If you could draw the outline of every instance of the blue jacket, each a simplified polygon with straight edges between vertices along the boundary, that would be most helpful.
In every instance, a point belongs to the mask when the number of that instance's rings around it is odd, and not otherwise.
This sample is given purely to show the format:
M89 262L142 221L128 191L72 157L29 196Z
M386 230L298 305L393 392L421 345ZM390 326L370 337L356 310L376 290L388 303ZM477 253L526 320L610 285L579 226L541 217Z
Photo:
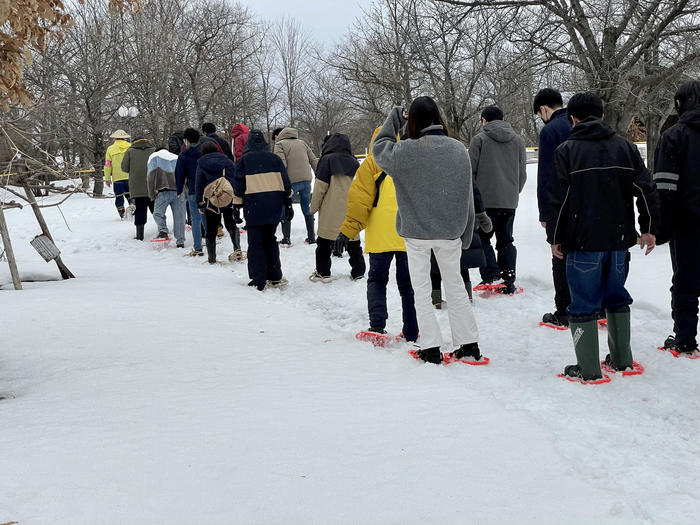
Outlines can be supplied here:
M243 154L236 164L234 186L234 204L242 204L246 225L253 226L271 225L279 223L285 206L291 204L291 187L286 168L280 157L270 152L262 131L252 130L249 135Z
M179 154L175 169L176 187L177 194L180 195L183 191L186 180L189 194L194 194L195 190L195 180L198 161L201 156L201 141L196 144L193 144L186 148L183 152Z
M546 212L547 204L548 185L553 175L553 166L554 152L558 146L567 140L571 134L572 126L568 117L568 111L565 109L559 109L553 113L552 117L540 132L538 154L538 168L537 191L539 214L539 218L540 222L547 222Z
M223 176L227 179L232 186L234 185L234 176L235 168L234 164L224 153L210 153L200 157L197 167L196 174L196 197L199 208L204 208L205 205L203 196L204 190L207 185Z

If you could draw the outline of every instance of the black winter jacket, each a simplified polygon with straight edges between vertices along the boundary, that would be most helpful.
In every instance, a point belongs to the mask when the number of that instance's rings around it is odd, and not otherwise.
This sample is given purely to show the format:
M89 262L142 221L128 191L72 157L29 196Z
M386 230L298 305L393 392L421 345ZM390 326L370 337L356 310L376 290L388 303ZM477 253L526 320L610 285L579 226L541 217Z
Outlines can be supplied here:
M661 138L655 162L655 173L654 178L660 198L661 208L661 226L660 241L669 240L675 230L692 228L696 229L700 228L700 107L683 112L678 123L667 130Z
M637 242L633 201L636 196L641 233L656 233L658 226L658 197L655 186L635 145L615 133L611 127L600 119L590 117L575 126L569 139L557 148L554 155L554 169L553 176L548 185L547 210L545 216L549 219L547 223L547 235L549 244L561 244L564 251L603 251L626 250Z
M548 220L545 216L547 192L548 183L552 177L553 169L553 156L557 147L568 139L571 133L571 124L568 117L568 113L566 109L559 109L553 113L551 119L542 129L539 136L538 159L537 191L539 215L540 222L545 222Z

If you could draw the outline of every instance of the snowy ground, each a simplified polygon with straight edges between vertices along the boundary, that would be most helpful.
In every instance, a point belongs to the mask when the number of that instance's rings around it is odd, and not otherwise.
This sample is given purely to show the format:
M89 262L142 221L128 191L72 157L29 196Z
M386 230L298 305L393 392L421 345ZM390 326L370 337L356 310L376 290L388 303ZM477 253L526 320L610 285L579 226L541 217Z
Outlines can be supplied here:
M327 285L307 281L313 266L313 247L303 245L303 219L298 213L293 230L294 247L281 253L289 288L259 293L248 288L245 264L211 267L172 248L160 252L133 239L133 225L118 221L111 201L76 197L61 207L71 231L54 207L46 211L47 220L76 280L26 283L24 292L12 291L6 263L0 264L0 393L8 398L0 402L0 523L15 521L22 525L155 523L184 524L585 524L692 524L700 511L700 361L680 360L654 350L669 332L668 292L670 268L667 246L646 257L634 251L629 287L634 297L633 350L647 373L594 387L563 382L555 375L574 359L569 335L536 326L542 314L553 307L549 252L536 217L534 169L533 165L516 220L519 281L527 293L510 298L475 299L483 352L492 359L488 367L422 365L406 355L407 346L381 350L353 339L354 332L367 326L364 282L349 281L347 259L334 261L334 281ZM6 212L21 272L27 278L58 278L54 264L45 264L27 243L38 230L30 210ZM391 331L400 330L399 299L394 287L390 293ZM229 240L218 247L221 260L231 251ZM447 311L438 312L448 342ZM150 216L146 236L156 235Z

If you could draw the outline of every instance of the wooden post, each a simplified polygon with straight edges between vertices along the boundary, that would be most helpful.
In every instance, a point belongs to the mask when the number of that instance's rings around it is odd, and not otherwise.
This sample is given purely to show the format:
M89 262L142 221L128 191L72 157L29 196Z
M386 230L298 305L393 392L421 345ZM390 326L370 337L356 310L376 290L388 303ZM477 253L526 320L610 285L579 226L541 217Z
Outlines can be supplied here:
M43 234L53 241L53 238L44 219L38 204L29 185L25 183L24 187L27 199L30 204L41 229ZM72 273L62 261L59 255L55 260L63 279L68 279L76 277Z
M9 232L5 218L3 206L0 204L0 234L2 237L3 243L9 266L15 290L22 290L22 287L11 243Z

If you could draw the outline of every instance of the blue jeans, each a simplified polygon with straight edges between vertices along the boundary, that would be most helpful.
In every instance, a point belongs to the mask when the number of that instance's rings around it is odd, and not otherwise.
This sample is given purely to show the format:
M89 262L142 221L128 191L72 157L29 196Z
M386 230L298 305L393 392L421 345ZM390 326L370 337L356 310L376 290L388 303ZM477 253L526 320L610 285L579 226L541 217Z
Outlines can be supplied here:
M396 281L402 301L403 333L407 341L416 341L418 334L418 326L414 301L414 293L411 283L406 252L397 251L395 252L369 253L369 270L367 284L367 295L370 325L374 328L385 328L388 316L387 307L387 288L391 263L395 257L396 267Z
M293 203L298 193L299 195L302 214L306 216L311 215L310 211L311 189L311 181L300 181L302 182L293 183L291 186L293 191L292 198ZM283 212L284 215L284 209Z
M189 194L187 198L190 209L191 217L191 223L194 249L197 250L202 250L202 228L203 226L206 232L206 223L204 214L199 213L196 197L194 194Z
M153 216L160 232L168 232L166 217L166 212L169 205L173 215L173 229L177 244L184 244L185 236L185 200L182 194L179 199L175 190L161 190L156 197Z
M115 197L115 204L120 214L124 212L124 199L129 200L129 183L128 179L118 181L114 181L113 186Z
M571 295L571 303L567 310L569 316L575 321L583 322L594 319L598 313L603 309L615 312L629 311L629 306L633 301L629 293L625 288L625 284L629 269L629 254L627 250L602 252L571 252L567 254L566 265L567 279Z

